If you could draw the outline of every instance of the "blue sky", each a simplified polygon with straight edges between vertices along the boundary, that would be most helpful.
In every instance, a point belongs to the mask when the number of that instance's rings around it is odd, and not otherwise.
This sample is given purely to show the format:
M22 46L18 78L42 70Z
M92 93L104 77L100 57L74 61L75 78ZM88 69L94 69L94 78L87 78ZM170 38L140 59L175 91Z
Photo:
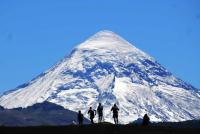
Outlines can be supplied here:
M13 88L21 84L30 80L56 63L66 55L78 44L97 32L104 29L110 30L118 34L140 49L154 57L160 63L176 76L193 85L198 88L200 88L200 15L200 0L111 0L16 0L0 0L0 93Z

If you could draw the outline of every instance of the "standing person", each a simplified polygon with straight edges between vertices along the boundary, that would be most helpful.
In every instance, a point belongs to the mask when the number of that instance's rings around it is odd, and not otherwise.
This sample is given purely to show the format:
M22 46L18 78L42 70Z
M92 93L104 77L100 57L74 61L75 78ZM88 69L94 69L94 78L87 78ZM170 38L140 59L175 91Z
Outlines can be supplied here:
M82 113L80 112L82 111L78 111L78 121L79 125L82 125L83 123L83 119L84 117Z
M94 121L93 120L96 114L96 111L92 109L92 108L91 106L88 112L89 116L90 116L91 124L94 124Z
M115 103L114 105L111 109L112 113L113 111L113 116L115 124L118 124L118 113L119 109Z
M148 126L150 121L150 119L146 113L143 118L143 121L142 125L144 126Z
M102 122L103 116L103 107L100 102L99 105L97 109L98 117L98 121L99 123Z

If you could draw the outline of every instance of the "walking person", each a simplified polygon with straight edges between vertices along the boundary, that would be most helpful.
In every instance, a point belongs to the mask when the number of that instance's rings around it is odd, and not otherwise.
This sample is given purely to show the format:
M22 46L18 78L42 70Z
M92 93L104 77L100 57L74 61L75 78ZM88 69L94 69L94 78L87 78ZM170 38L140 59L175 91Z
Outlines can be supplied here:
M100 102L97 109L98 117L98 121L99 123L102 122L103 116L103 107Z
M88 112L89 116L90 116L91 124L94 124L94 121L93 120L96 114L96 111L92 109L92 108L91 106Z
M83 123L84 116L83 115L80 110L79 112L78 110L78 117L77 115L79 125L82 125Z
M113 116L115 124L118 124L118 113L119 109L115 103L114 105L111 109L112 113L113 111Z

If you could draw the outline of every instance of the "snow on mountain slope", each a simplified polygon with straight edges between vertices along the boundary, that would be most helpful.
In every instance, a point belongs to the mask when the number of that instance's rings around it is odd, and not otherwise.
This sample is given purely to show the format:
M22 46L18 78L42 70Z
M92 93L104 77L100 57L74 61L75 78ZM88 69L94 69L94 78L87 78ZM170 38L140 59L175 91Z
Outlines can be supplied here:
M87 111L90 106L96 108L100 101L104 106L104 117L106 121L112 121L111 107L114 103L118 104L120 109L119 118L121 123L128 123L141 117L146 113L148 113L152 121L180 121L192 119L200 119L199 111L200 107L200 92L192 86L175 77L163 67L153 58L132 45L111 31L101 31L96 34L75 48L68 57L65 58L52 68L31 81L21 86L14 90L8 92L1 96L0 101L0 105L6 108L26 107L46 100L60 105L70 110L75 111L82 110L87 116Z

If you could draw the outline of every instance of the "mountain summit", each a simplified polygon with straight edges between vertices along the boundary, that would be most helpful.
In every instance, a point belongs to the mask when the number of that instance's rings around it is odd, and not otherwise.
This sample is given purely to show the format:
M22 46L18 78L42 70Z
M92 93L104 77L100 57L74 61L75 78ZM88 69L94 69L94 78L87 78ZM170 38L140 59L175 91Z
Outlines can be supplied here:
M116 34L111 31L105 30L104 30L97 33L90 38L89 39L78 46L77 49L97 50L101 50L103 51L108 50L117 52L122 53L131 52L136 54L134 55L137 55L141 57L144 56L148 58L151 56L149 56L135 47L125 40Z
M87 109L91 106L95 109L100 101L104 106L104 117L106 121L112 121L112 115L110 110L111 106L115 103L119 106L120 110L119 115L119 119L121 123L128 123L142 117L146 113L149 115L152 121L180 121L200 118L199 112L200 106L200 93L197 89L174 76L153 58L129 43L113 32L104 30L99 32L75 48L70 55L66 57L53 67L32 80L22 85L15 89L3 94L0 99L0 105L7 108L27 107L41 102L48 101L62 106L70 110L75 111L82 110L87 116Z

